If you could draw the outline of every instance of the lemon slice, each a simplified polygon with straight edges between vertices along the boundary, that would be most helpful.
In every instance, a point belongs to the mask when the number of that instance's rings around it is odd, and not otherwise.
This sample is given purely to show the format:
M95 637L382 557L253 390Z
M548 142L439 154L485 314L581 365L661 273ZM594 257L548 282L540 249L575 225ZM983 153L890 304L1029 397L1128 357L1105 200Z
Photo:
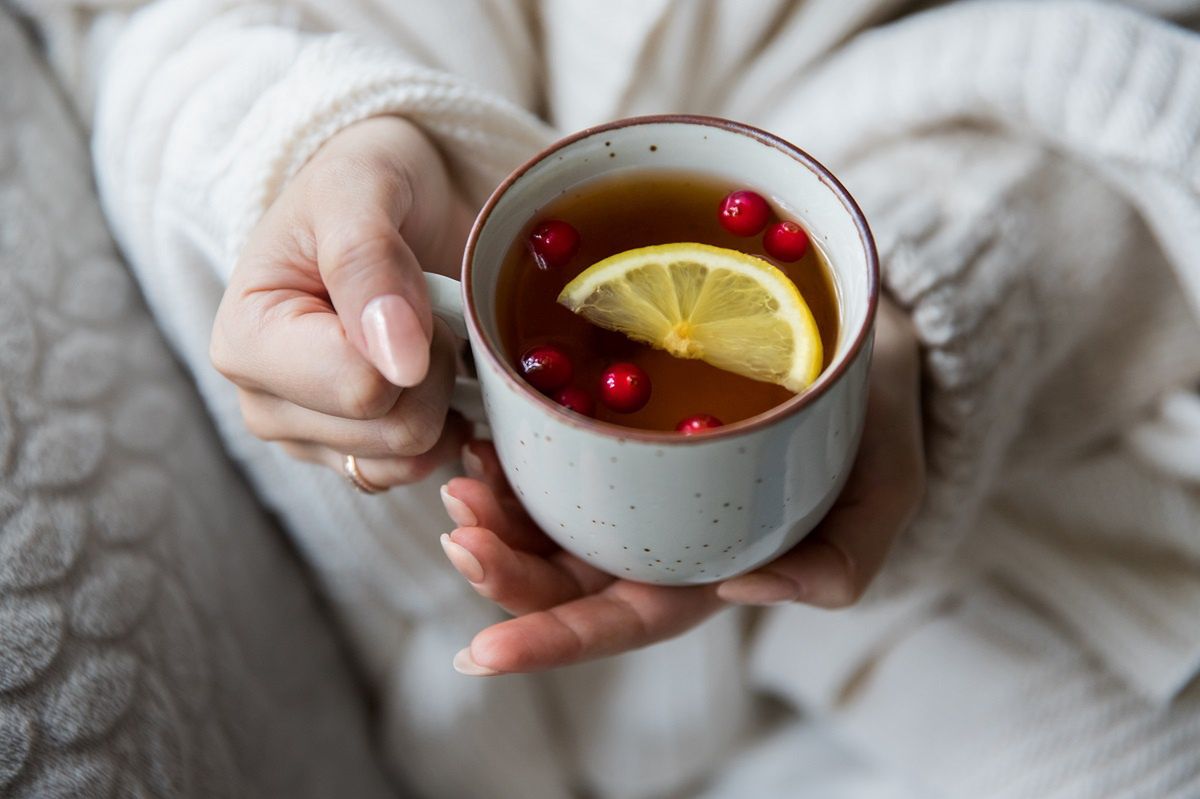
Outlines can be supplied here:
M697 243L674 243L627 250L595 263L566 285L558 297L558 302L599 327L615 331L681 358L700 359L714 366L749 378L778 384L799 393L816 379L822 364L822 346L813 315L798 290L782 271L760 258L729 249Z

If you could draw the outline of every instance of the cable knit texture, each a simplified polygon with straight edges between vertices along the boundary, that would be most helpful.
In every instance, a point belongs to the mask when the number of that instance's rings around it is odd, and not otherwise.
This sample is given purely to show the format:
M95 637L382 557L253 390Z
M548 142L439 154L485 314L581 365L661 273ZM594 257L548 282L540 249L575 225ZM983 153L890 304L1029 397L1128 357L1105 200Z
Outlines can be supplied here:
M376 689L389 760L428 796L465 796L485 781L492 797L564 797L581 784L605 796L648 796L694 784L748 739L755 690L763 686L838 722L860 750L954 796L1064 798L1196 793L1200 739L1189 719L1200 700L1186 687L1200 668L1200 603L1195 401L1200 270L1194 251L1200 223L1200 45L1193 34L1144 13L1200 14L1198 2L1099 3L1058 0L935 3L900 0L508 2L498 0L253 2L158 0L129 15L122 3L69 3L41 20L61 75L93 125L95 166L109 218L166 336L191 371L228 447L309 560ZM887 287L910 312L923 346L929 492L919 520L898 545L870 606L838 614L775 608L748 639L738 617L727 613L675 642L554 675L471 682L448 672L450 655L496 613L476 600L445 564L435 539L446 525L435 491L439 479L366 500L348 493L335 475L290 460L245 433L233 391L207 364L211 319L240 244L291 174L338 128L375 113L405 114L431 133L473 201L554 133L538 116L564 130L651 110L709 112L743 118L784 134L835 168L868 210L884 256ZM950 662L964 680L928 713L917 700ZM1091 745L1130 747L1129 759L1077 756ZM1114 712L1142 733L1108 738ZM971 732L983 727L1010 732L1001 739ZM763 795L744 782L729 795ZM1012 634L989 627L992 610ZM1056 701L1060 717L1039 713Z
M161 341L130 277L116 257L92 192L80 134L10 18L0 19L0 250L0 795L19 799L130 797L393 796L371 757L362 703L297 563L226 460L198 402Z

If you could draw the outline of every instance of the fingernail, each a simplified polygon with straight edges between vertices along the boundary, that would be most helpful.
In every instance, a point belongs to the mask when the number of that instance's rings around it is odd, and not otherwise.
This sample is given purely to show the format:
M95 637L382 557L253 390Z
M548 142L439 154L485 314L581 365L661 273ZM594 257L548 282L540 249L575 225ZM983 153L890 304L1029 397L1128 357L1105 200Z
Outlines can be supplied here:
M469 444L463 446L461 456L465 471L471 477L475 479L482 479L485 477L484 466L482 459L472 451Z
M466 504L449 493L447 484L440 487L440 495L445 509L448 515L455 524L460 527L473 527L478 525L478 520L476 516Z
M398 295L384 295L371 300L363 310L361 323L371 361L389 381L398 386L406 387L416 385L424 379L428 369L430 353L429 340L414 309L404 298Z
M471 655L469 646L459 651L453 658L453 667L458 673L470 676L492 676L501 673L481 665L475 662Z
M448 534L443 534L440 538L441 545L447 557L458 572L469 581L477 584L483 582L485 574L483 568L478 560L469 550L453 541Z
M800 595L801 589L794 581L780 575L767 572L757 572L736 577L721 584L717 589L717 596L725 601L737 604L754 605L764 605L784 603L796 600Z

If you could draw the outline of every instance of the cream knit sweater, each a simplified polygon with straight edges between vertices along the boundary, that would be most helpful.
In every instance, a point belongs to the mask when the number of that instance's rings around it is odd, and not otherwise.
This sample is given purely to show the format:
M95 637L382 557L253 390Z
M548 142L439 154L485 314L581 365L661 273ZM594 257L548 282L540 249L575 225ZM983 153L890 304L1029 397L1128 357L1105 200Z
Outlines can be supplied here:
M318 572L383 702L383 742L397 769L430 796L567 797L581 784L609 797L677 792L719 767L755 724L753 693L768 689L833 720L851 743L931 790L968 797L1200 796L1200 451L1200 135L1200 40L1148 13L1200 18L1200 2L1035 2L914 3L901 0L679 1L309 0L271 2L26 2L43 27L52 59L93 128L97 178L114 228L165 331L193 373L229 446ZM289 460L242 429L233 392L207 364L207 338L224 280L246 235L289 177L337 129L372 114L405 114L434 136L471 198L478 203L506 171L559 132L614 117L667 110L745 118L790 138L836 169L867 210L882 250L888 289L911 312L924 345L929 491L924 510L864 607L832 615L798 607L772 610L752 629L734 611L655 649L547 675L474 682L450 671L450 655L494 616L445 565L435 538L447 525L437 499L438 480L365 500L347 491L337 476ZM759 769L728 795L772 796Z

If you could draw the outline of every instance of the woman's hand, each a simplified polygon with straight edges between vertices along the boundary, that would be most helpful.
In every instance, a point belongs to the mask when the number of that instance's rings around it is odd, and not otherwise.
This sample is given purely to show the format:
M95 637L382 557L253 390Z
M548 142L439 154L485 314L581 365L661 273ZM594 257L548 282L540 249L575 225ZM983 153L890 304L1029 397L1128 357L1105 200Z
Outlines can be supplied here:
M797 601L827 608L845 607L857 601L880 568L895 537L907 527L922 498L924 474L919 407L919 366L916 340L906 317L887 302L880 309L864 436L853 471L841 497L819 526L794 549L758 570L715 585L692 587L661 587L614 578L557 547L531 522L506 484L492 448L475 442L463 452L469 477L453 480L441 491L448 513L458 528L442 539L448 558L474 589L518 617L483 629L454 660L457 670L474 675L535 671L619 653L673 637L700 623L727 603L762 604Z
M341 470L344 455L356 455L363 476L373 484L388 487L420 479L440 462L458 453L467 430L460 420L445 425L456 365L454 335L432 316L422 271L454 274L470 222L469 210L453 191L438 152L412 124L395 117L378 117L352 125L332 137L289 183L252 232L236 266L214 322L210 355L218 371L235 383L247 429L263 440L280 442L293 456Z
M760 605L796 601L833 610L857 603L881 567L895 538L909 526L924 494L925 469L920 411L919 356L917 340L908 318L887 299L880 302L864 432L854 466L839 500L814 531L789 552L753 572L723 582L718 589L719 597L731 603Z

